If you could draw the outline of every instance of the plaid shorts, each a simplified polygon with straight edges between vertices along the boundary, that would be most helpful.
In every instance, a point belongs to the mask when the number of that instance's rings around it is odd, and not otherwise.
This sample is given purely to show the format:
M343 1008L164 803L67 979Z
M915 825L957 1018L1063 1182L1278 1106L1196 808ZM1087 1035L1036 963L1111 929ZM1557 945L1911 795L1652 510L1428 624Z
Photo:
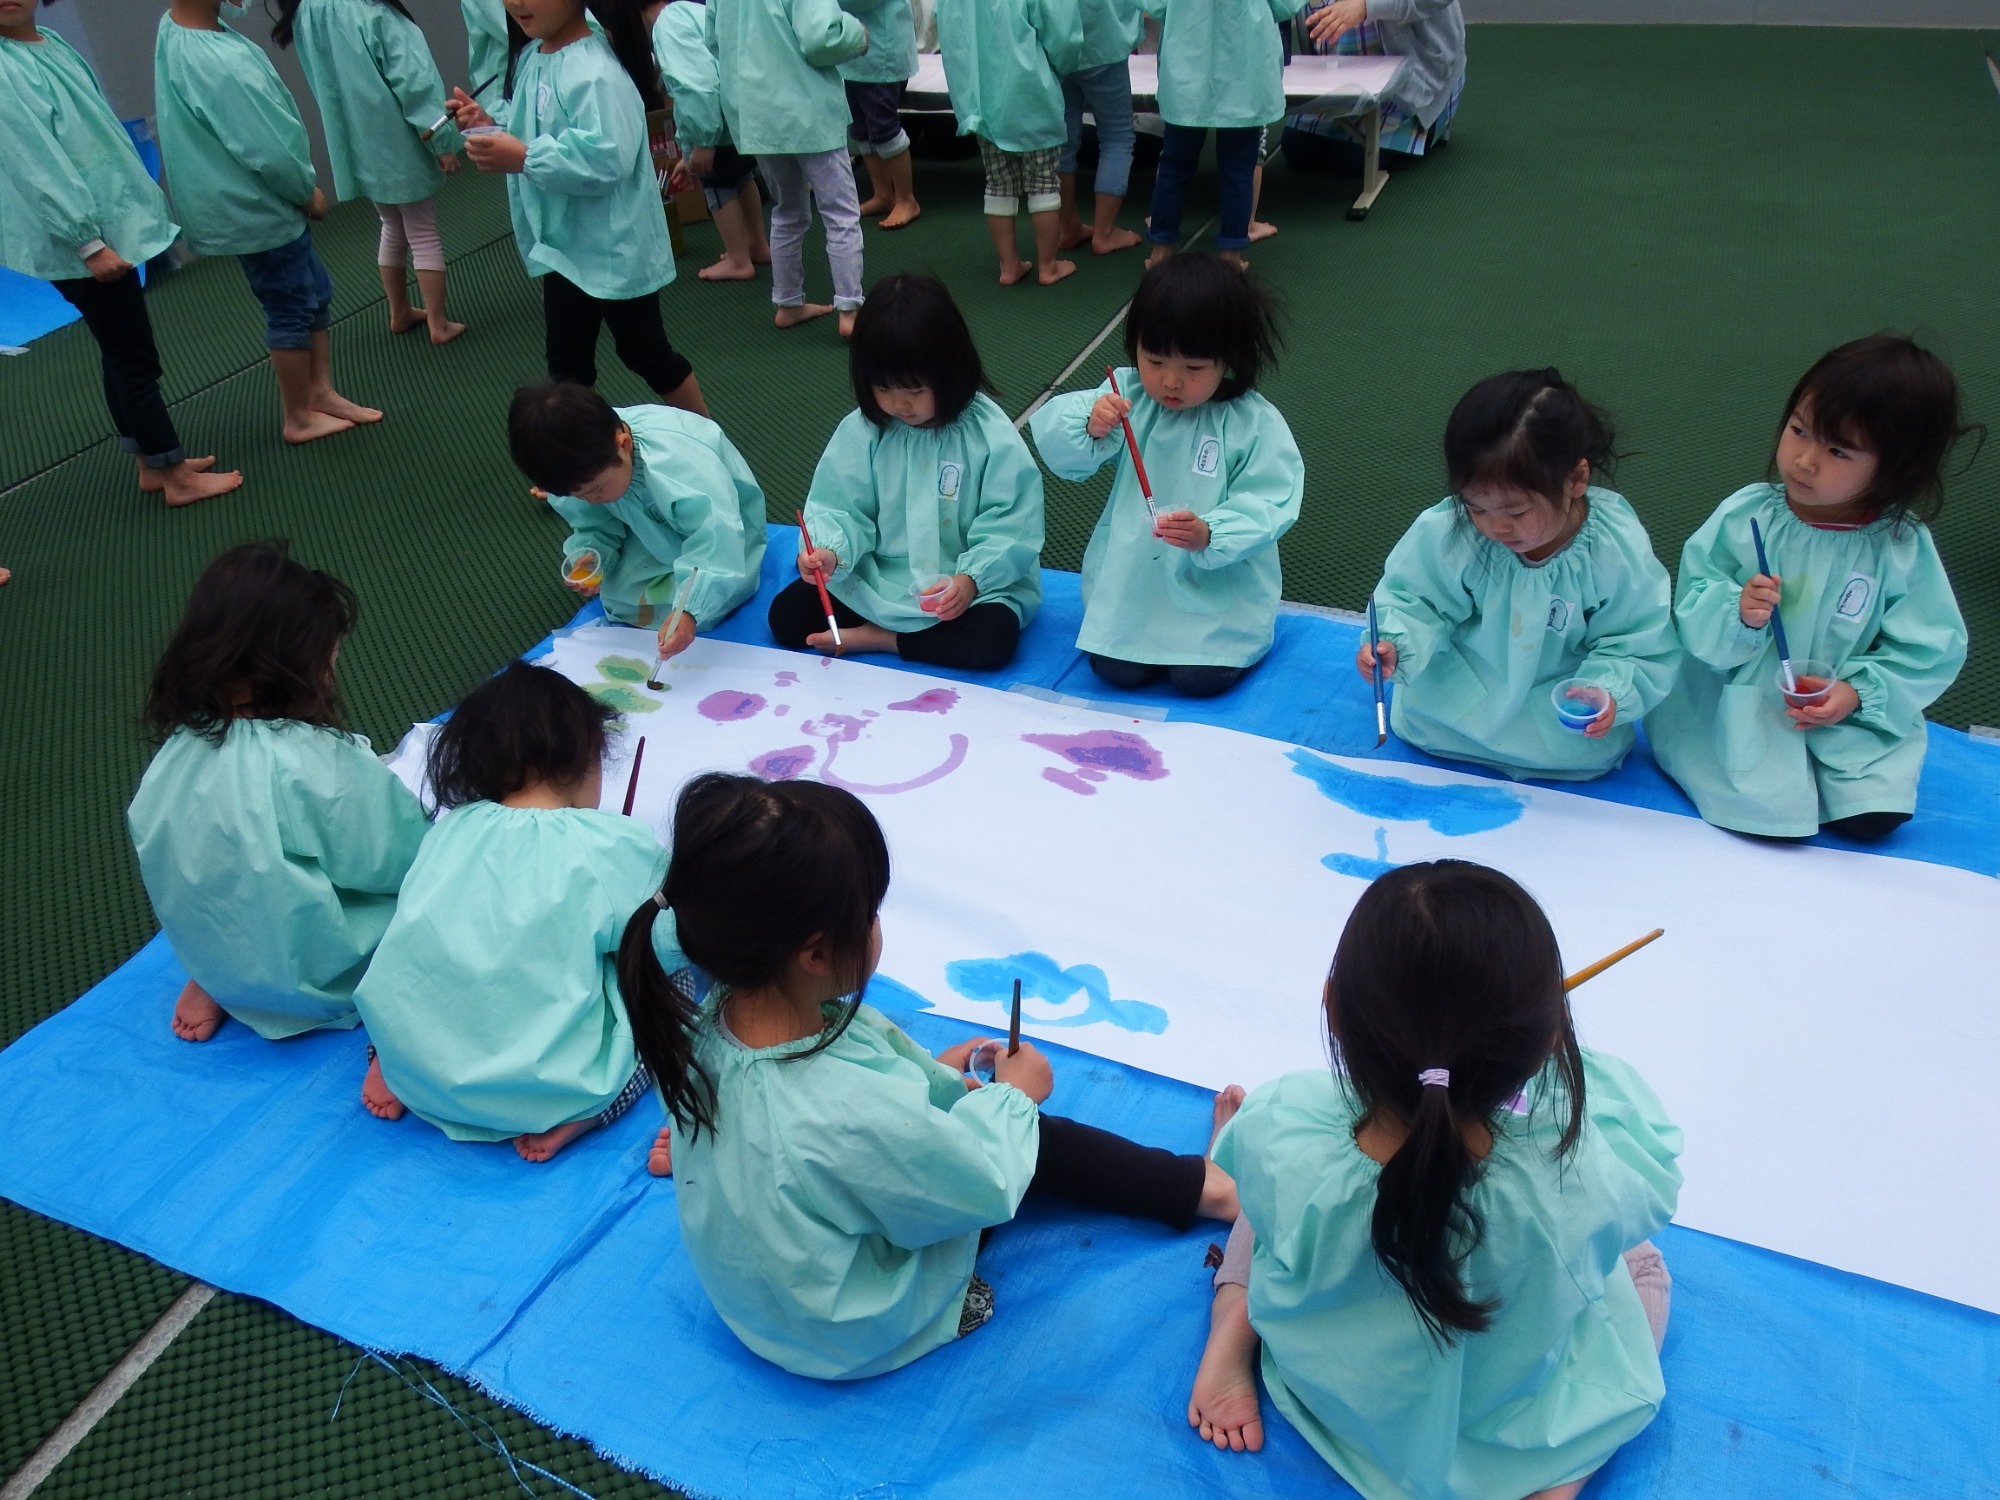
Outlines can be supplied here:
M1006 152L982 135L978 139L986 179L984 213L995 216L1012 216L1019 211L1018 201L1025 196L1028 213L1054 212L1060 208L1060 186L1057 174L1061 147L1051 147L1023 153Z
M649 1068L641 1062L622 1090L596 1118L597 1125L601 1127L613 1123L653 1086L654 1080Z

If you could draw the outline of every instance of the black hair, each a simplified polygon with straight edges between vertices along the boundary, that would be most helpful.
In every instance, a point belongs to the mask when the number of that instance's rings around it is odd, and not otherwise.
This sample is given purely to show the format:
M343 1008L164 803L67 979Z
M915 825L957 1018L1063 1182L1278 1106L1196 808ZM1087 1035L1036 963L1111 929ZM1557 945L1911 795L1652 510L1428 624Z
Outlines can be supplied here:
M427 771L436 803L440 810L479 801L498 802L538 781L573 787L601 765L617 713L568 678L551 669L516 661L471 691L433 735L427 754Z
M857 405L871 423L884 430L896 420L883 412L873 393L874 386L903 390L927 385L935 397L936 415L930 427L942 428L956 421L980 391L997 394L987 377L968 325L943 282L929 274L898 272L876 282L856 317L849 349L850 374Z
M344 720L333 673L334 650L355 626L359 608L353 590L338 578L293 561L283 540L241 544L218 555L197 579L181 619L155 667L144 710L145 721L160 739L185 726L214 743L222 743L234 718L287 719L344 731Z
M1554 367L1500 373L1478 382L1458 401L1447 422L1443 443L1450 491L1462 501L1467 488L1477 485L1520 491L1540 497L1562 513L1568 512L1567 484L1579 461L1589 461L1592 482L1613 476L1619 458L1609 415L1590 403Z
M295 15L304 0L266 0L265 9L272 22L270 34L273 41L281 48L289 48L293 41ZM384 4L415 23L415 19L401 0L377 0Z
M518 468L537 486L552 495L568 496L619 461L615 438L625 425L609 402L593 387L569 381L532 383L519 387L510 404L508 419L509 451Z
M675 912L679 947L691 963L731 988L762 987L778 980L797 953L819 943L830 949L835 978L849 999L813 1043L786 1056L788 1063L815 1055L843 1035L863 999L873 926L890 882L889 854L880 826L862 801L845 790L810 781L765 782L753 776L706 772L682 788L674 815L669 866L658 898L642 905L626 924L617 959L617 975L640 1057L652 1071L672 1116L692 1135L717 1126L713 1083L693 1055L697 1005L678 980L665 974L652 945L652 926L663 904Z
M1470 1194L1482 1167L1463 1139L1461 1126L1481 1121L1498 1134L1500 1111L1550 1064L1568 1115L1554 1154L1566 1158L1579 1140L1585 1111L1582 1063L1566 998L1558 943L1543 911L1522 887L1499 871L1464 861L1442 860L1400 867L1374 880L1357 903L1341 937L1326 987L1326 1020L1345 1083L1362 1107L1361 1125L1385 1119L1408 1126L1408 1136L1380 1170L1372 1222L1372 1242L1382 1265L1407 1294L1417 1314L1440 1343L1488 1327L1496 1304L1472 1300L1461 1280L1461 1265L1485 1229ZM1448 1086L1425 1085L1418 1076L1431 1068L1448 1070Z
M638 91L644 108L649 112L665 107L666 92L649 34L641 16L640 0L582 0L582 7L598 20L608 44ZM512 97L518 56L532 40L509 13L507 17L508 62L502 97Z
M1956 441L1975 432L1983 445L1985 425L1963 421L1959 385L1946 363L1907 336L1879 333L1839 346L1818 359L1791 391L1777 432L1780 440L1794 415L1809 406L1812 432L1822 442L1851 445L1877 455L1877 473L1859 501L1899 519L1933 520L1942 509L1945 460Z
M1282 343L1274 294L1247 271L1203 252L1186 252L1164 259L1146 272L1126 313L1125 347L1128 360L1136 365L1142 349L1154 355L1216 360L1223 368L1223 378L1214 399L1228 401L1254 389L1261 374L1275 367Z

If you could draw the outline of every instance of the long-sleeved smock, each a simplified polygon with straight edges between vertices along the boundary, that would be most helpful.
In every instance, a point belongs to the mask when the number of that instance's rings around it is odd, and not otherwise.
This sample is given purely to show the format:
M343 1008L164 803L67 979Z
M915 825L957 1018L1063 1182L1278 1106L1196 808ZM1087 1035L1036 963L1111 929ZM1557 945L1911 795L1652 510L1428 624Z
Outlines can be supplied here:
M1880 519L1854 530L1823 529L1798 518L1786 503L1782 485L1759 483L1740 490L1723 502L1684 546L1674 613L1684 653L1674 691L1647 724L1656 760L1692 797L1706 820L1741 832L1782 837L1807 837L1828 821L1867 812L1913 812L1927 740L1924 710L1952 684L1966 657L1968 633L1928 528L1912 520ZM1785 714L1774 634L1744 626L1738 613L1742 587L1758 571L1749 524L1754 517L1763 532L1770 565L1782 582L1781 610L1792 658L1824 660L1859 696L1859 709L1838 724L1801 731Z
M1504 1116L1470 1197L1485 1230L1462 1264L1469 1295L1498 1302L1490 1329L1437 1344L1374 1251L1370 1226L1380 1168L1355 1142L1360 1107L1328 1071L1293 1073L1255 1091L1216 1143L1214 1160L1233 1176L1255 1239L1248 1289L1249 1319L1263 1340L1262 1373L1277 1408L1366 1500L1512 1500L1589 1474L1651 1421L1665 1388L1649 1322L1622 1257L1670 1221L1679 1191L1681 1135L1644 1081L1622 1061L1585 1052L1586 1126L1572 1156L1555 1160L1563 1096L1557 1084L1529 1091L1531 1115Z
M338 197L397 204L429 199L444 183L436 154L456 149L459 135L448 122L429 142L419 138L444 112L445 87L421 29L408 17L380 0L303 0L294 16L294 45L319 109Z
M1074 64L1074 72L1126 61L1137 48L1144 34L1145 17L1138 0L1080 0L1083 44Z
M705 8L699 0L671 0L656 17L651 32L652 48L673 106L676 137L684 149L719 146L727 137L722 115L719 70L709 42Z
M977 586L976 603L1003 602L1026 625L1040 603L1039 559L1044 537L1044 488L1034 457L999 405L982 392L953 423L939 429L918 428L893 418L880 429L858 409L841 421L816 467L804 512L814 545L834 551L841 562L828 587L833 595L881 627L904 634L936 625L936 615L923 611L911 587L924 579L963 573Z
M1564 549L1537 564L1478 534L1455 499L1442 500L1421 514L1391 552L1374 594L1381 638L1397 648L1391 722L1399 738L1437 755L1475 762L1512 776L1582 781L1604 774L1620 764L1636 741L1635 721L1657 708L1673 683L1679 651L1672 627L1669 580L1629 502L1608 489L1588 489L1589 515ZM1562 727L1551 697L1556 684L1573 677L1591 681L1610 693L1618 708L1612 730L1596 739Z
M1119 465L1113 487L1086 549L1081 582L1086 611L1077 644L1085 652L1154 665L1249 666L1270 650L1283 585L1277 543L1297 519L1304 489L1304 462L1283 415L1257 392L1173 412L1147 397L1135 368L1118 371L1118 384L1132 404L1130 418L1161 513L1183 508L1201 517L1211 530L1207 548L1193 553L1156 538L1119 428L1096 440L1086 430L1091 407L1111 386L1054 397L1037 412L1030 424L1037 449L1048 468L1062 479L1083 480L1109 461Z
M939 0L936 10L938 38L959 133L980 135L1004 151L1021 153L1062 146L1067 136L1060 76L1076 70L1083 46L1082 16L1077 0Z
M712 0L706 7L709 39L720 70L723 110L729 134L739 151L749 154L814 154L846 147L849 113L838 65L862 55L872 44L863 22L831 0Z
M1466 70L1465 23L1459 0L1367 0L1367 19L1373 23L1385 54L1403 56L1408 60L1389 97L1428 129L1449 102Z
M420 803L370 751L365 740L292 720L234 720L219 745L186 728L175 731L150 762L127 813L142 879L165 934L182 966L229 1014L275 1040L322 1027L345 1028L357 1024L352 994L395 911L398 893L428 828Z
M1293 0L1140 0L1143 10L1160 20L1158 104L1162 120L1175 126L1213 128L1261 127L1284 115L1283 46L1276 26L1298 10Z
M917 68L917 50L914 20L910 0L851 0L845 8L865 25L869 41L867 52L840 65L838 70L843 80L866 83L902 83L914 76Z
M468 77L463 86L468 93L491 77L495 81L477 96L477 101L498 119L498 112L493 106L504 97L509 47L509 34L503 0L460 0L467 35Z

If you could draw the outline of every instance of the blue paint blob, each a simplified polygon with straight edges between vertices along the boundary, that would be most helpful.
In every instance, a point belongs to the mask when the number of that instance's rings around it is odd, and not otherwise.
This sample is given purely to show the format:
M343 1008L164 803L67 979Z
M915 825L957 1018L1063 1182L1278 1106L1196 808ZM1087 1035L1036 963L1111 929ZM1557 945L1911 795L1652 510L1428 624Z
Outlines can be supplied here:
M1159 1034L1169 1025L1167 1011L1147 1002L1112 998L1105 972L1092 964L1063 968L1046 954L1025 951L1005 958L955 961L946 966L946 980L964 998L999 1005L1004 1013L1011 1009L1013 981L1021 980L1024 1014L1038 1026L1069 1027L1108 1023L1136 1033ZM1087 998L1083 1011L1072 1015L1046 1017L1030 1013L1029 1003L1034 1001L1053 1006L1069 1005L1080 991Z
M885 1012L911 1012L933 1009L932 1002L914 990L878 972L870 978L863 996L867 1003ZM1011 987L1009 998L1011 1004Z
M1321 860L1322 865L1336 873L1370 881L1399 867L1399 863L1388 860L1386 829L1378 826L1375 832L1376 858L1372 859L1360 856L1337 853L1326 856Z
M1350 770L1303 749L1293 749L1288 756L1298 774L1309 778L1328 799L1371 818L1395 821L1421 821L1440 834L1462 836L1490 831L1519 820L1528 804L1526 794L1501 785L1461 784L1434 786L1399 778Z

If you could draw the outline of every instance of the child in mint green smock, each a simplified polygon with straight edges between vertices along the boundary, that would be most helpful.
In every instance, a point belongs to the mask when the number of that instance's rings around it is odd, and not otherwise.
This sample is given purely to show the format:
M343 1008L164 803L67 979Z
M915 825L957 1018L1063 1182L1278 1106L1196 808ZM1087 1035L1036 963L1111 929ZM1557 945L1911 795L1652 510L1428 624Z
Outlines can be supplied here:
M974 1273L985 1232L1008 1221L1029 1192L1188 1229L1197 1217L1234 1218L1234 1186L1201 1155L1177 1155L1039 1112L1054 1083L1048 1060L1026 1039L1016 1051L977 1037L932 1057L864 999L883 947L879 911L889 883L889 854L878 823L854 794L816 782L706 773L686 784L677 801L667 879L634 913L618 957L634 1033L669 1113L648 1168L675 1176L681 1241L719 1316L750 1350L793 1373L821 1379L856 1379L895 1369L973 1330L995 1314L994 1288ZM686 963L714 980L705 1002L698 1003ZM982 1087L968 1076L978 1052L994 1080Z
M1613 455L1609 423L1552 369L1501 374L1476 385L1454 408L1444 441L1453 495L1422 513L1392 550L1375 593L1384 676L1394 680L1390 722L1400 739L1437 755L1470 761L1513 776L1581 781L1619 766L1636 742L1635 722L1660 704L1672 682L1679 651L1671 625L1668 578L1629 502L1590 480L1609 471ZM1553 701L1557 685L1578 678L1607 695L1599 712L1582 730L1565 727ZM1357 670L1372 680L1375 662L1365 633L1357 655Z
M1237 269L1206 255L1189 254L1149 269L1126 315L1128 366L1102 387L1054 397L1035 414L1030 426L1043 462L1061 479L1084 480L1110 461L1118 472L1085 554L1082 584L1085 612L1078 643L1099 678L1132 691L1163 677L1185 696L1209 697L1233 687L1270 650L1283 583L1277 543L1297 519L1304 488L1303 458L1280 411L1253 388L1259 372L1275 355L1276 335L1267 296ZM1119 416L1130 421L1155 498L1149 507L1129 458Z
M506 13L503 0L459 0L467 34L468 68L468 91L491 79L491 84L477 94L477 99L483 103L504 97L510 47Z
M1740 832L1774 838L1805 838L1822 829L1867 842L1885 837L1913 815L1927 743L1925 709L1951 685L1966 659L1967 630L1926 521L1936 514L1947 452L1962 431L1957 383L1940 360L1908 340L1880 334L1842 346L1820 359L1792 392L1772 463L1780 482L1755 484L1732 494L1688 541L1682 555L1675 617L1685 652L1674 691L1648 724L1655 756L1711 823ZM1787 702L1772 619L1778 610L1800 687L1824 691ZM1770 571L1758 565L1752 523L1761 529ZM1799 683L1801 662L1827 674Z
M983 390L985 375L969 329L943 284L928 276L898 275L878 282L856 325L849 366L859 408L841 422L818 463L803 512L812 551L799 553L799 578L773 598L768 617L773 635L782 646L843 653L894 652L907 661L971 670L993 670L1008 662L1040 602L1039 560L1044 534L1044 484L1031 452L1001 407ZM818 592L823 580L831 598L837 643Z
M517 391L509 413L510 446L518 465L572 528L563 551L565 581L578 592L600 598L609 619L659 631L662 658L679 654L701 630L712 629L757 591L766 542L764 494L740 453L715 423L681 410L653 405L614 408L592 389L571 384L544 384Z
M859 206L862 216L879 216L884 229L902 228L922 212L914 194L910 140L900 121L900 104L907 84L917 71L917 46L911 0L850 0L852 12L863 24L869 36L868 52L839 65L850 114L848 149L866 166L871 186L870 197Z
M673 106L676 137L687 157L687 166L701 184L705 201L724 250L716 262L697 273L702 280L751 280L771 257L763 219L763 200L756 180L756 160L735 150L723 118L719 67L711 45L706 9L701 0L652 1L651 44Z
M339 645L355 621L353 592L326 573L308 570L268 544L245 544L218 556L197 582L185 614L155 671L146 716L165 741L149 765L127 813L142 878L166 936L189 979L176 1005L172 1028L187 1041L206 1041L229 1015L271 1039L357 1022L352 994L395 910L397 894L428 826L421 806L359 738L342 729L333 673Z
M524 1159L544 1162L576 1137L621 1115L651 1083L638 1066L616 976L615 951L631 910L657 888L666 859L648 824L598 809L608 724L616 716L574 683L548 669L517 662L473 691L435 733L427 759L431 790L443 811L405 880L403 901L355 998L373 1053L362 1099L371 1113L391 1120L410 1110L455 1141L512 1140Z
M1672 1279L1650 1238L1670 1221L1678 1199L1681 1135L1644 1081L1625 1063L1578 1048L1563 989L1563 966L1549 921L1523 889L1499 872L1456 860L1400 867L1371 884L1348 919L1322 999L1337 1069L1292 1073L1252 1093L1216 1141L1214 1159L1238 1180L1241 1210L1217 1275L1209 1337L1187 1412L1201 1438L1237 1451L1262 1447L1257 1370L1280 1412L1365 1500L1562 1500L1652 1420L1665 1394L1658 1349L1667 1327Z

